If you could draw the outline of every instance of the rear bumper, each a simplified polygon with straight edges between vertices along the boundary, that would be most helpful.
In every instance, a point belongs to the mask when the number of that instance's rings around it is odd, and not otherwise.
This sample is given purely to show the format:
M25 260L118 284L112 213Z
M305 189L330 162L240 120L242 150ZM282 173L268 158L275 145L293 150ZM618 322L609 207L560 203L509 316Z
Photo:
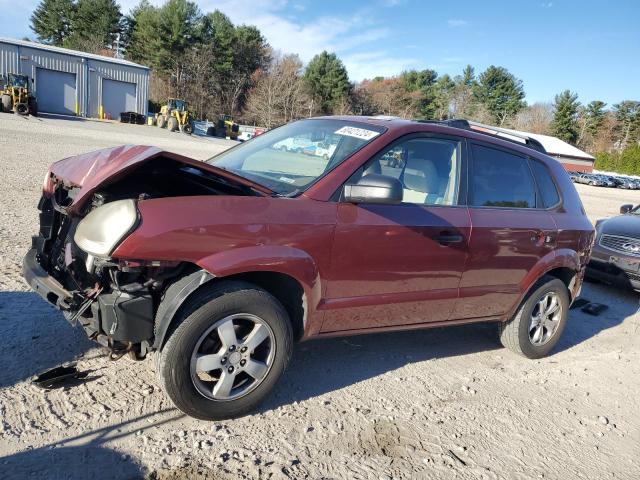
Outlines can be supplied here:
M33 247L25 256L23 260L23 275L28 285L46 301L55 307L61 310L69 310L71 301L73 298L73 294L64 288L56 279L49 275L43 267L37 262L37 251Z

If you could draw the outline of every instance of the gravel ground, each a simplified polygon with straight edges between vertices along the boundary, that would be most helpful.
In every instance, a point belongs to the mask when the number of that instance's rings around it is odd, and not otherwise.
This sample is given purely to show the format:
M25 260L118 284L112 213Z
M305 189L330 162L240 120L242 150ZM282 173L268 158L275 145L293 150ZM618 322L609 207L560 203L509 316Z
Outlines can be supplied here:
M21 278L21 259L37 226L36 202L47 165L58 158L126 142L151 144L204 159L231 144L227 141L188 137L149 127L54 119L26 119L0 113L3 188L0 192L0 337L4 342L0 357L0 478L218 478L372 478L549 479L637 478L640 471L640 419L636 402L640 389L640 359L638 295L595 284L585 283L582 297L609 305L609 309L596 318L573 309L564 336L551 357L537 361L523 359L499 347L495 325L480 325L314 341L296 346L289 370L262 410L235 421L205 422L189 419L173 408L158 386L151 361L137 363L126 358L114 363L35 294L28 291ZM590 219L613 215L622 203L640 203L640 193L577 185ZM31 375L74 359L89 375L82 383L46 392L31 385Z

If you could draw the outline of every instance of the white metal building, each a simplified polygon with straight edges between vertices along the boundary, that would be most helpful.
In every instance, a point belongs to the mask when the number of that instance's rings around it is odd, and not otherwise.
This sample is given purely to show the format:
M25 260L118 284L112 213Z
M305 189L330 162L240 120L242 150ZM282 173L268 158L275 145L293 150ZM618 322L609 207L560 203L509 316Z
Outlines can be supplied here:
M544 148L549 156L553 157L559 161L568 171L574 171L590 173L593 169L595 157L553 136L520 131L500 127L484 125L477 122L469 122L472 124L482 128L486 128L495 132L499 132L507 136L512 135L518 137L529 137L539 142Z
M32 82L33 91L36 96L39 112L97 118L118 118L121 112L130 111L146 115L147 109L149 82L149 68L129 61L107 57L21 40L0 38L0 75L11 73L27 75Z

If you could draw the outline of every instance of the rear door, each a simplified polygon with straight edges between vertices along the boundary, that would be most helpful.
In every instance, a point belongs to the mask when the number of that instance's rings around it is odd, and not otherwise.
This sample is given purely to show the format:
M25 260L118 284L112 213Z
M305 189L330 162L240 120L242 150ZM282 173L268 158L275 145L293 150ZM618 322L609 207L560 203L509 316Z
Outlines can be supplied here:
M460 299L451 318L458 319L501 316L512 307L521 294L525 277L541 258L553 251L557 235L557 228L538 191L530 161L527 157L486 144L470 142L469 194L468 200L472 229L469 247L469 257L460 285Z
M464 201L464 143L457 138L413 135L397 141L370 161L349 180L353 184L363 175L371 173L388 175L400 179L404 188L404 202L399 205L385 205L340 203L326 294L322 308L326 311L322 331L327 332L407 325L448 320L458 299L458 286L465 265L470 228L469 216Z

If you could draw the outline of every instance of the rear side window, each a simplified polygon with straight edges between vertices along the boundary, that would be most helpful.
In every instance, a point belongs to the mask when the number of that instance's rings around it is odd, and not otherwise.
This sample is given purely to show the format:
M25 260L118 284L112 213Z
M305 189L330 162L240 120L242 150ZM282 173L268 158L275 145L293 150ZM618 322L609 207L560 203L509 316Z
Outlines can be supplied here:
M470 182L471 188L470 206L483 207L535 208L536 192L535 184L526 158L515 155L499 150L478 145L472 143L473 174Z
M551 173L545 165L538 161L532 160L531 165L539 191L542 198L542 203L541 207L548 208L557 204L560 200L558 191L552 178Z

